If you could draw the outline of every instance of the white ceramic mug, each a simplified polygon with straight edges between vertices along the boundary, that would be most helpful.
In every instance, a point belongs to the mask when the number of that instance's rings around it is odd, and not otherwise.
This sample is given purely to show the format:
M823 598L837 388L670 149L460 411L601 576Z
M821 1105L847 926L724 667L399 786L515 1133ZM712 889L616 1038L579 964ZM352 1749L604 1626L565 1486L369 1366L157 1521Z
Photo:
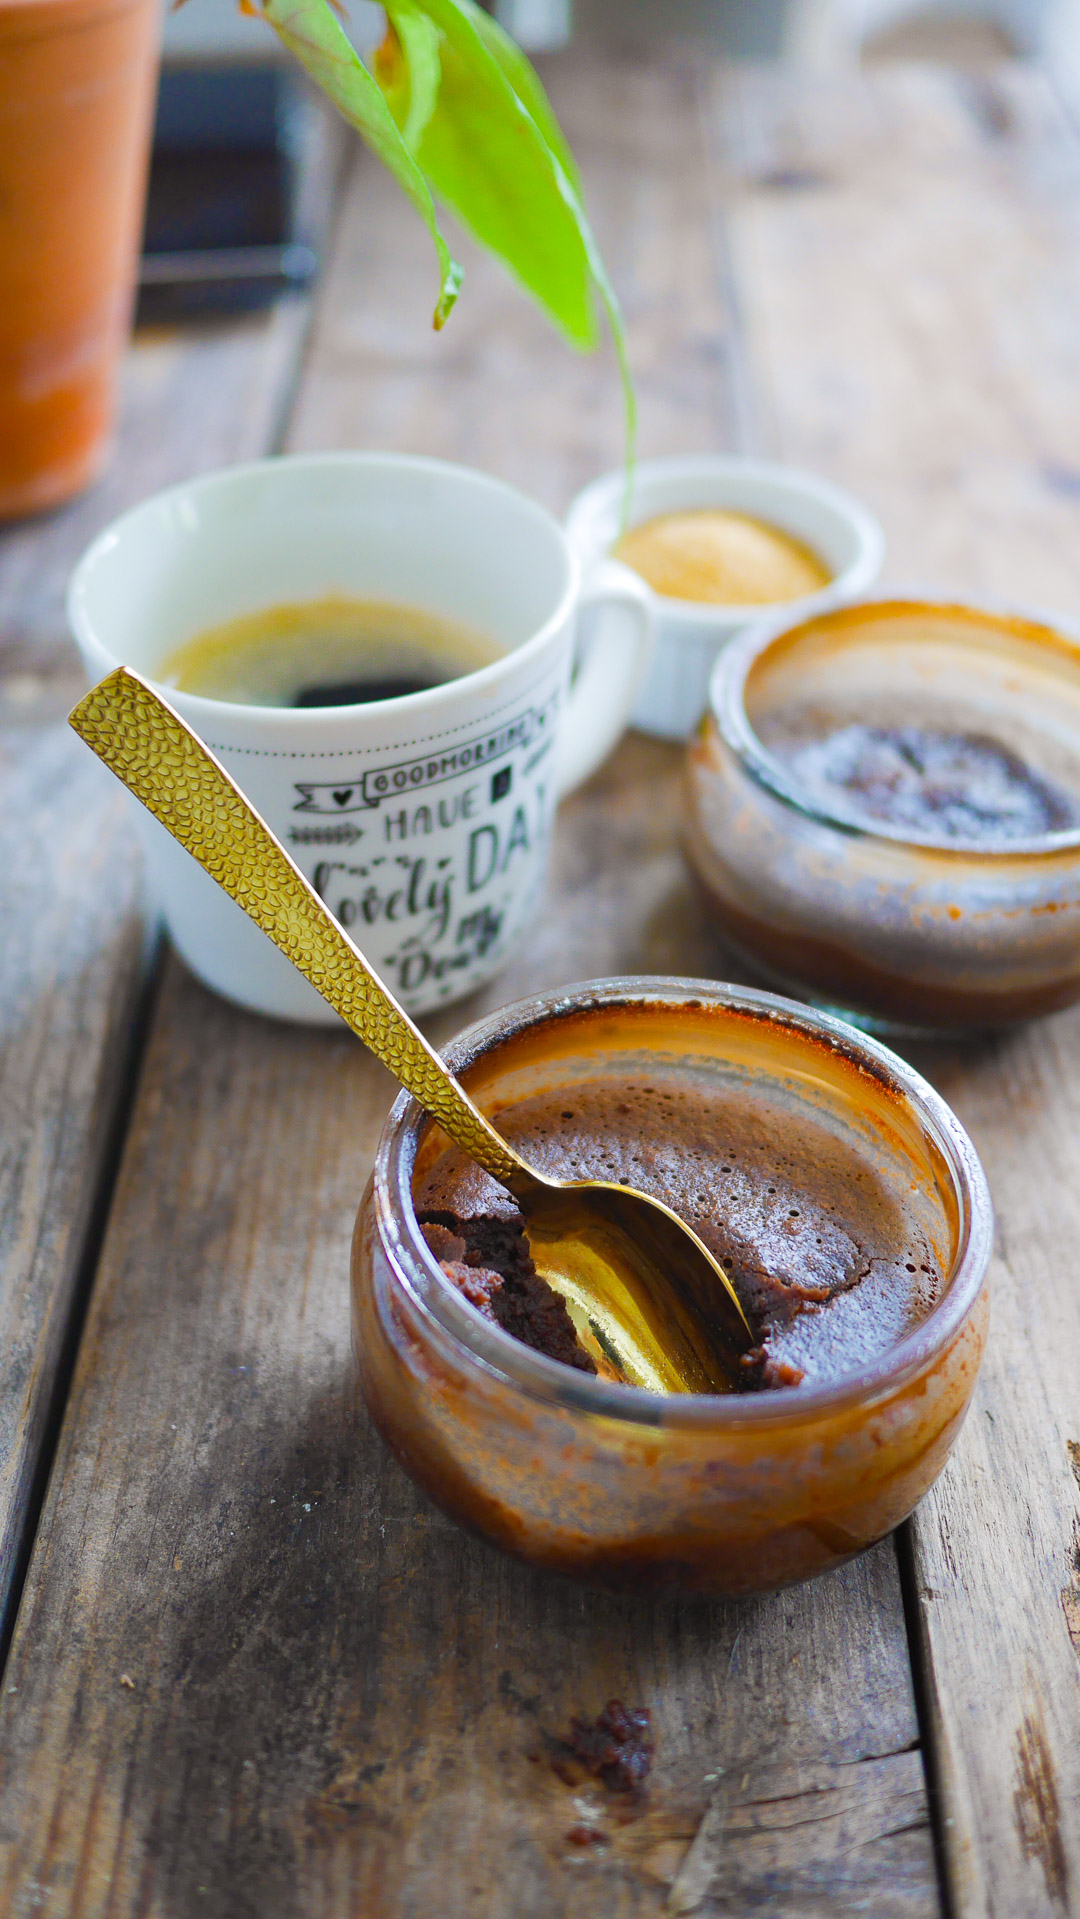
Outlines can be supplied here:
M96 540L74 571L68 603L72 629L93 680L124 662L154 681L164 659L189 637L247 612L334 594L413 605L484 630L505 650L493 663L431 689L371 704L300 710L235 704L162 687L167 698L215 752L409 1011L419 1014L468 993L495 974L530 921L544 880L554 805L605 759L624 727L650 651L653 620L649 593L629 570L606 561L585 579L562 528L542 507L494 478L435 460L358 452L277 459L226 470L158 494L122 517ZM266 937L155 820L138 809L152 879L177 951L207 984L247 1008L320 1024L337 1018ZM577 615L590 611L573 680Z
M641 461L635 469L629 518L631 526L664 513L716 506L752 515L797 538L819 556L831 578L818 592L782 605L715 605L654 595L658 631L651 665L631 714L632 723L647 732L668 739L688 739L706 708L710 675L721 647L753 621L783 615L800 621L839 598L854 598L874 583L884 560L885 540L880 524L860 502L825 479L780 464L721 455L693 455ZM590 484L573 502L566 521L570 542L587 568L609 553L620 533L624 490L624 474L612 471Z

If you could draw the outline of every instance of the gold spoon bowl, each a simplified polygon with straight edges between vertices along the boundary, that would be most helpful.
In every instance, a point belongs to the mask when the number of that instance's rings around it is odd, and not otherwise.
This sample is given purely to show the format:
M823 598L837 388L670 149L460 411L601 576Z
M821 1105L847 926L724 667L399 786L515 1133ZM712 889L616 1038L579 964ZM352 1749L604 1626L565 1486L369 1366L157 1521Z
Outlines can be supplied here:
M149 683L122 666L91 690L69 716L76 732L164 826L264 931L454 1142L512 1194L520 1207L538 1270L565 1299L583 1341L623 1383L660 1393L730 1393L751 1334L730 1279L695 1232L662 1202L626 1186L598 1180L557 1181L537 1174L494 1129L370 966L247 798L197 735Z

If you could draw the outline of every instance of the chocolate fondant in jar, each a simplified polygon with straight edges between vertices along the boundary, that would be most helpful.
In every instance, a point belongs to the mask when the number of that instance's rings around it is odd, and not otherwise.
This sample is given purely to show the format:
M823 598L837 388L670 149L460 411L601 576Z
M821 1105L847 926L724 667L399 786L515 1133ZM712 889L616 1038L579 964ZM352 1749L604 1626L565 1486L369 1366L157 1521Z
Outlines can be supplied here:
M840 1024L766 994L696 981L603 981L502 1010L447 1048L447 1059L479 1104L538 1167L628 1180L673 1202L727 1264L758 1341L736 1390L711 1396L613 1384L589 1327L533 1288L514 1206L402 1098L390 1118L356 1228L353 1274L356 1353L368 1409L410 1473L455 1517L532 1562L605 1584L736 1592L776 1585L834 1565L897 1524L939 1472L968 1403L984 1338L990 1207L972 1146L942 1101L893 1055Z
M1080 648L1065 628L980 608L884 598L843 608L787 629L779 621L738 643L716 671L705 725L688 752L687 849L705 904L721 937L762 976L885 1031L942 1032L1007 1024L1070 1003L1080 995Z
M660 1071L578 1081L501 1109L498 1128L537 1171L557 1179L594 1178L629 1184L662 1200L695 1229L732 1279L756 1342L742 1358L735 1390L779 1389L836 1380L886 1352L924 1321L943 1288L942 1252L899 1195L883 1181L873 1158L810 1117L775 1103L759 1088L697 1085ZM486 1316L535 1348L584 1371L616 1378L597 1332L580 1306L563 1312L531 1267L517 1203L454 1146L427 1171L415 1194L417 1218L444 1272Z

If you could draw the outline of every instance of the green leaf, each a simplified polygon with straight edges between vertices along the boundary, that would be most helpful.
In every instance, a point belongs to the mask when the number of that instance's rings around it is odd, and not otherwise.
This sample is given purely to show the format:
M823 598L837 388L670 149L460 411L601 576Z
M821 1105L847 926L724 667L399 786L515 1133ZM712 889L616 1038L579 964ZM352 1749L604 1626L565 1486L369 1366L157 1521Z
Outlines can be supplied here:
M539 80L520 49L473 0L385 0L390 29L370 75L325 0L261 0L264 15L318 84L392 172L426 222L438 254L443 283L434 323L441 328L455 300L463 278L438 228L431 188L521 283L574 345L590 349L598 337L594 296L599 295L614 339L624 394L628 476L636 428L635 401L621 311L584 211L575 161Z
M438 330L445 322L461 288L462 270L452 257L439 228L431 192L378 85L363 64L325 0L262 0L263 15L335 106L357 130L398 181L426 223L437 251L442 286L433 321ZM435 101L434 88L425 88L425 78L434 78L433 67L421 46L422 29L410 31L411 49L418 63L409 105L419 127ZM426 46L435 57L434 41L429 34Z
M417 148L435 109L441 77L441 38L438 28L420 8L404 10L397 25L397 74L393 83L404 90L405 111L403 121L391 105L391 109L400 126L404 142L414 156ZM376 58L376 80L389 99L389 81L395 29L389 28L388 42Z
M581 184L576 161L534 68L513 39L501 27L495 19L472 0L457 0L461 9L473 23L484 44L498 62L514 91L528 112L580 198Z
M516 276L575 345L591 348L596 339L593 280L584 230L584 217L576 190L509 78L458 0L387 0L387 11L406 52L401 27L410 16L421 10L441 31L441 79L435 107L414 154L438 197L452 208L465 225Z

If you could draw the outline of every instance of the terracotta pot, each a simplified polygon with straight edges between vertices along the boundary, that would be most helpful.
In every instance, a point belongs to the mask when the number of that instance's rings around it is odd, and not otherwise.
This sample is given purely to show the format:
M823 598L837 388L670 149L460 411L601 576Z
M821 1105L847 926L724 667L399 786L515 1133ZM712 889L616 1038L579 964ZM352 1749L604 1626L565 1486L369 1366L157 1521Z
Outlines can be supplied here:
M158 0L0 0L0 518L56 505L85 487L103 464L112 424L117 370L130 319L149 150L160 12Z

